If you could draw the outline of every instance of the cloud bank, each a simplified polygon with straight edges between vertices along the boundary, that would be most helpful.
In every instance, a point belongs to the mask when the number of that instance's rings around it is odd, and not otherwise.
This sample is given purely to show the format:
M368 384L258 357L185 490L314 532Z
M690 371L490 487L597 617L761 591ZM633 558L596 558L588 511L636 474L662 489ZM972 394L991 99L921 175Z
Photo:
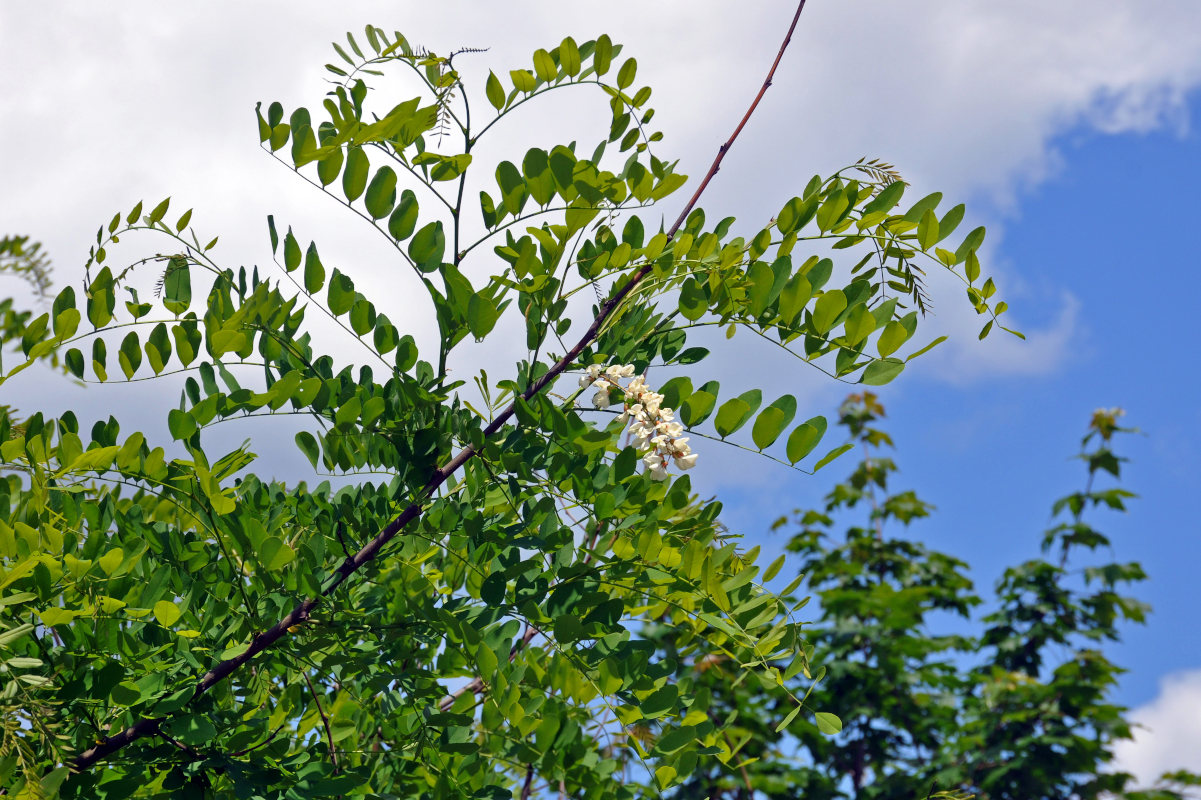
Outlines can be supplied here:
M1115 769L1133 774L1139 786L1152 786L1162 773L1180 769L1201 770L1201 675L1201 669L1168 675L1160 681L1160 694L1149 703L1133 710L1128 717L1138 725L1133 740L1119 743L1115 749Z

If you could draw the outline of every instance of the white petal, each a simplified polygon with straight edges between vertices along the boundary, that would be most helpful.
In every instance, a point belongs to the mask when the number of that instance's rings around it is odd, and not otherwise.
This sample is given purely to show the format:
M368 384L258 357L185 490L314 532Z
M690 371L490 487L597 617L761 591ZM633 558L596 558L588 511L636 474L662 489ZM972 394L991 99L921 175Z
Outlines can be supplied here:
M660 422L656 427L658 432L669 437L678 437L682 434L684 429L679 423L673 422Z
M684 470L691 469L696 463L698 455L694 453L677 457L675 461L679 468Z
M597 409L605 409L609 407L610 403L610 399L607 387L597 392L594 396L592 402Z

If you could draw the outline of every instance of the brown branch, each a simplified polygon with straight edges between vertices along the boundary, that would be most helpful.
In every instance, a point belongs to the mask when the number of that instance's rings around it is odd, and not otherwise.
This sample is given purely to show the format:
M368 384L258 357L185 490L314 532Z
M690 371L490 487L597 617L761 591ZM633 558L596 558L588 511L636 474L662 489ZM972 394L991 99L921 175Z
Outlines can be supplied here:
M521 795L521 800L528 800L531 794L534 775L534 768L532 764L527 766L526 776L523 785Z
M469 692L477 693L483 690L486 685L482 678L475 678L463 687L439 701L439 710L446 713L460 696ZM528 625L522 638L514 643L511 647L508 659L511 663L516 656L540 631L532 625Z
M328 719L321 705L319 698L307 673L302 673L306 684L315 703L320 718L327 737L330 755L334 768L334 775L339 771L337 755L334 746L334 742L329 724Z
M415 502L409 505L369 542L342 563L320 595L306 599L271 627L255 636L243 653L219 663L201 678L196 687L194 697L204 694L253 658L286 636L290 628L308 620L317 606L362 566L376 558L381 549L422 513L422 504L452 475L478 453L470 444L433 473ZM523 392L520 399L526 401L543 390L571 365L583 350L596 339L603 325L653 267L648 263L635 272L631 279L602 304L593 322L578 342L549 370ZM683 224L720 166L723 159L763 97L790 41L806 1L800 0L790 26L762 86L730 137L719 149L709 170L667 234L669 241ZM144 719L76 756L70 764L75 771L85 770L139 738L155 733L166 717ZM483 430L485 440L493 436L515 415L516 399Z

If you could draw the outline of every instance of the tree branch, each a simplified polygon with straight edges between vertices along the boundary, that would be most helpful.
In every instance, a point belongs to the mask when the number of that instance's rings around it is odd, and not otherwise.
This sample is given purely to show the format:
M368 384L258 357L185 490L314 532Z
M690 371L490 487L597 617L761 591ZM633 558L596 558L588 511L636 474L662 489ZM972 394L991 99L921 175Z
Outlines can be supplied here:
M534 775L534 768L532 764L527 766L526 775L524 781L521 794L521 800L529 800L531 794Z
M291 628L308 620L317 606L360 568L377 557L381 549L422 513L422 503L478 452L468 445L441 467L435 470L417 498L354 555L347 558L338 568L320 595L306 599L271 627L254 637L245 651L216 665L200 679L195 688L194 698L204 694L259 654L287 635ZM646 264L635 273L628 282L603 303L591 325L577 343L549 370L532 384L520 397L525 402L543 390L572 365L581 352L596 339L602 327L626 298L652 269L652 264ZM802 13L806 0L800 0L790 26L762 85L731 135L720 147L707 173L667 233L669 241L683 224L713 177L719 170L725 156L757 107L769 87ZM144 719L76 756L70 764L75 771L86 770L139 738L156 733L167 717ZM484 429L485 441L496 433L515 415L516 399Z
M334 748L334 742L328 720L320 702L319 698L307 673L302 673L306 684L314 701L326 735L328 743L330 756L334 767L334 775L339 771L337 754Z

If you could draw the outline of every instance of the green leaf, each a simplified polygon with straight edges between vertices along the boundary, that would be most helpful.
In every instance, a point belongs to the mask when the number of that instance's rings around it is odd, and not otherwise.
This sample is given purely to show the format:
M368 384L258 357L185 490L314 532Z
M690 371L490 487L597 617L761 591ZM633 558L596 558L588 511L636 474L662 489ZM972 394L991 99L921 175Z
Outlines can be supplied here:
M843 725L839 717L829 712L815 712L815 721L820 732L826 735L833 735L839 733L842 729Z
M848 316L844 325L847 340L850 345L855 346L864 340L876 329L876 319L866 305L861 304L856 306Z
M815 465L813 469L815 473L819 470L850 450L854 447L854 443L846 443L832 450L820 459Z
M306 431L300 431L295 436L295 442L314 468L317 468L320 455L318 443L315 437L310 433Z
M353 282L347 275L335 268L331 274L328 287L327 305L331 313L339 317L349 311L354 303L356 295Z
M400 201L390 216L388 223L389 232L397 241L402 241L412 235L417 222L419 209L415 194L410 189L406 189L402 192Z
M613 47L611 39L607 34L603 34L597 38L593 54L593 67L597 76L604 75L610 69L613 52Z
M289 228L284 240L284 267L287 272L291 272L298 268L301 262L301 250L298 242Z
M409 254L418 268L424 272L435 272L441 267L445 249L445 238L441 222L437 221L422 227L411 239L408 248Z
M264 540L259 547L258 553L260 562L268 571L277 571L296 559L296 552L278 537L272 536Z
M426 152L416 156L413 160L414 165L424 165L430 167L430 178L434 181L446 181L458 178L469 166L473 157L469 154L461 154L449 156Z
M923 250L930 250L939 240L939 223L932 209L926 209L922 215L917 230L918 240L919 244Z
M974 250L967 253L964 271L970 285L976 281L980 276L981 270L979 259Z
M540 47L533 55L534 66L537 77L545 82L552 82L557 76L558 71L555 63L550 53Z
M904 216L905 220L918 225L927 211L933 211L941 201L943 196L941 192L933 192L915 203Z
M788 460L794 464L806 457L816 446L820 441L827 429L827 420L821 416L816 416L797 427L790 435L786 445L787 455Z
M180 618L181 612L179 608L175 603L163 600L155 603L153 610L153 615L158 622L165 627L170 627Z
M504 603L507 590L507 580L505 574L501 571L489 573L482 583L480 593L481 599L490 606L497 607Z
M715 394L705 390L698 390L687 399L680 411L681 418L686 426L695 426L703 422L711 413L716 402Z
M719 435L724 438L734 432L743 425L752 412L750 405L741 399L734 398L723 403L718 411L714 425Z
M142 351L137 334L131 330L123 339L119 349L119 362L127 379L133 377L142 360Z
M325 284L325 271L314 243L310 243L305 254L304 281L305 290L311 295L318 293Z
M955 256L956 263L962 263L967 257L969 253L976 252L982 244L984 240L986 232L984 227L980 226L969 233L956 251Z
M887 384L903 371L906 362L893 358L887 358L874 361L867 366L860 380L862 384L875 386Z
M790 395L784 395L759 414L752 429L752 438L757 447L762 450L774 443L779 437L785 428L792 420L796 411L796 399Z
M778 306L779 310L781 323L786 327L792 327L809 302L812 297L812 287L809 281L804 275L794 274L786 283L781 292Z
M905 184L900 181L895 181L886 187L862 209L862 213L865 217L878 212L888 212L899 202L905 189Z
M782 554L772 561L762 575L762 583L765 585L775 577L781 570L785 562L785 555Z
M888 323L878 338L876 344L879 355L885 358L893 353L908 340L910 333L899 321L893 320Z
M467 319L470 332L478 341L483 339L493 329L498 317L497 310L491 299L483 294L477 293L471 295L468 305L467 314Z
M946 336L940 336L921 349L911 354L906 358L906 362L910 361L919 356L927 352L948 339Z
M123 562L125 555L124 551L120 547L115 547L110 549L102 556L97 560L105 575L112 576Z
M568 76L575 76L580 72L581 66L581 56L576 42L570 37L566 37L560 45L559 50L560 65Z
M679 695L678 688L673 684L667 684L653 692L639 703L639 708L644 718L653 719L664 715L675 708Z
M769 265L761 261L755 261L748 270L747 277L749 283L748 292L748 312L752 318L756 318L765 311L772 298L772 291L775 281L775 274Z
M784 412L776 408L769 407L759 414L752 429L752 439L757 447L762 450L771 445L779 437L788 421Z
M174 314L184 313L189 307L191 302L190 265L188 259L176 256L169 259L163 278L163 303L165 308Z
M841 290L834 289L823 293L816 301L813 312L813 325L817 333L825 334L832 328L838 318L847 307L847 297Z
M77 348L70 348L67 352L64 358L65 365L72 375L78 378L82 379L84 375L85 365L82 352Z
M516 89L524 93L528 93L533 91L537 85L535 77L530 71L522 69L510 70L510 77Z
M382 166L376 173L367 188L364 203L366 210L373 219L379 219L389 215L396 202L396 196L397 176L390 166Z
M946 213L939 222L939 241L944 240L953 233L963 219L966 208L964 204L958 204Z
M332 151L320 159L317 164L317 169L318 177L322 187L328 186L337 178L341 171L344 159L343 151L339 148Z
M188 438L194 434L200 428L190 413L176 409L171 409L168 414L168 429L175 440L183 440Z
M617 75L617 85L621 90L631 86L635 79L637 68L637 61L633 58L629 58L624 62Z
M490 70L488 78L485 85L485 90L488 101L498 112L504 108L506 101L506 96L503 88L495 73Z
M152 224L159 222L165 215L169 207L171 197L167 197L152 210L148 216L148 221Z
M63 624L71 621L81 612L60 608L54 608L53 607L38 611L38 615L45 626L53 626Z
M792 709L776 727L775 730L778 733L783 732L793 721L797 717L803 706L797 705Z
M365 190L370 168L370 163L368 158L361 147L356 146L348 149L345 169L343 173L343 190L348 201L352 202L360 197Z
M708 308L708 299L701 285L694 278L688 277L681 287L678 302L681 313L688 321L695 321L705 314Z

